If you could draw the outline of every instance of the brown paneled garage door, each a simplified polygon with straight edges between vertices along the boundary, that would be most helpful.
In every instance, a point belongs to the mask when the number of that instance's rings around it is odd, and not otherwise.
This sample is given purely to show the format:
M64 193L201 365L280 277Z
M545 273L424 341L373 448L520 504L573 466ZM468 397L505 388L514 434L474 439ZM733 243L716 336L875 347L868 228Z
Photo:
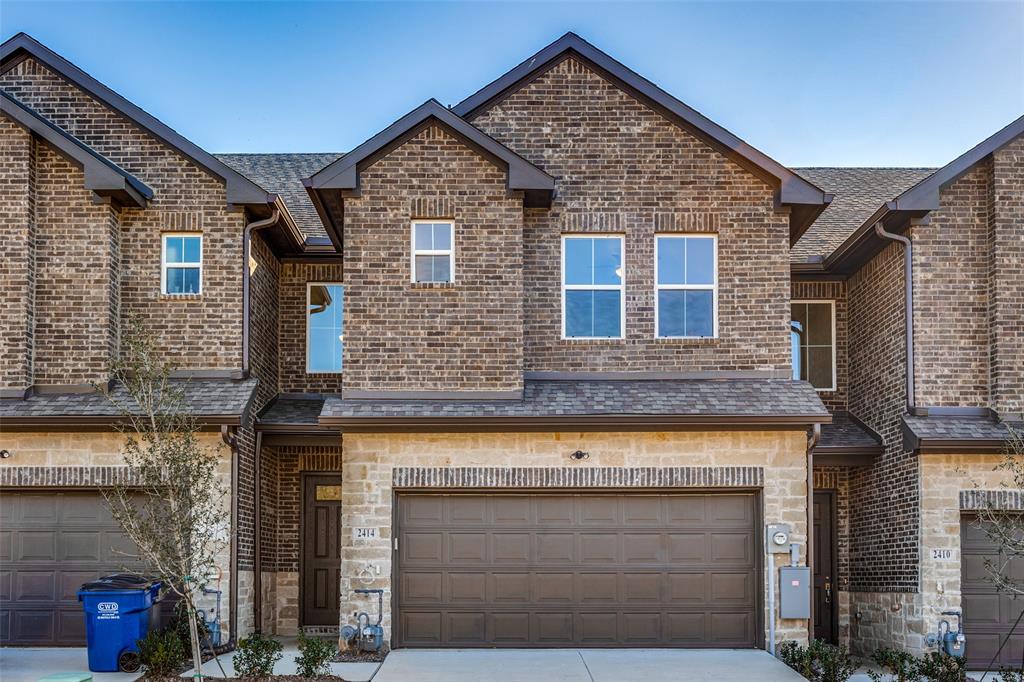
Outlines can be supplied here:
M967 656L970 669L987 669L1024 607L1022 600L1013 598L1012 594L998 593L989 577L985 560L990 560L996 565L1000 565L998 549L973 515L963 515L961 522L961 586L964 629L967 640ZM995 667L1019 668L1024 646L1024 632L1020 626L995 659ZM1008 566L1009 576L1018 582L1024 579L1024 566L1013 560Z
M121 553L132 547L111 517L102 496L95 492L18 492L2 491L0 495L0 643L24 645L80 645L85 643L84 617L77 599L77 591L81 584L103 575L120 571L128 559Z
M396 645L407 647L542 647L589 646L752 647L759 643L756 497L752 494L492 494L408 494L398 496L398 537Z

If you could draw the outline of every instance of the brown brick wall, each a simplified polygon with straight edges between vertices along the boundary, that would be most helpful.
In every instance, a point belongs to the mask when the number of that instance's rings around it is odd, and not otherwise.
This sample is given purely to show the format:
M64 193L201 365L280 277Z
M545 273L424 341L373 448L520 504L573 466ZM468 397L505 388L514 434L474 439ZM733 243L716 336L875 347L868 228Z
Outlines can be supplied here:
M241 243L244 218L241 210L228 211L223 183L149 134L49 71L33 59L27 59L0 75L0 86L149 185L156 193L150 208L122 210L122 284L121 293L122 315L135 315L159 338L162 347L181 368L237 369L241 363ZM160 297L160 232L168 230L201 230L204 234L203 295L196 297L167 299ZM49 282L40 275L38 280L45 289ZM81 183L66 185L81 192Z
M505 173L437 125L421 131L361 172L359 198L345 200L344 252L346 307L345 388L360 390L508 391L521 389L523 343L522 198L507 192ZM418 218L453 218L455 222L455 282L451 284L410 284L411 220Z
M342 374L306 374L306 320L307 282L343 282L343 264L284 263L281 267L281 277L279 295L279 343L280 385L281 391L287 393L339 393L342 386ZM347 337L348 329L347 290L344 326Z
M772 188L574 59L566 59L474 120L474 124L556 177L557 195L552 210L527 210L524 234L525 289L525 369L541 371L644 371L790 369L788 217L773 210ZM571 231L617 232L626 234L626 340L561 340L560 234ZM720 338L712 340L654 339L654 237L655 230L719 233Z
M992 406L999 414L1017 415L1024 414L1024 135L995 153L993 157L992 199L995 207L990 213L989 238L992 247L990 315Z
M4 254L0 262L0 317L4 322L0 327L0 389L23 389L31 385L34 316L35 242L34 174L35 168L34 141L27 131L3 117L0 121L0 224L4 224Z
M848 280L849 346L849 378L848 401L850 411L882 436L886 449L873 466L850 469L850 521L851 589L867 591L916 591L918 584L918 469L915 455L903 451L900 425L906 399L905 382L903 257L901 244L892 243Z
M818 394L830 411L847 410L848 362L847 348L848 334L848 315L846 295L846 283L841 281L792 281L791 300L833 300L835 305L836 383L836 391L819 391Z
M991 164L985 161L940 193L941 208L931 213L929 223L912 228L914 263L915 381L916 403L923 406L987 406L989 401L989 291L988 202Z
M251 262L247 265L250 269L250 370L259 380L257 391L257 404L262 406L279 392L279 351L280 347L278 324L280 318L279 301L281 265L260 234L252 235L250 247Z
M36 144L36 160L36 274L33 384L83 384L107 379L110 361L117 347L117 281L119 265L117 259L120 230L117 210L110 205L93 203L90 191L84 189L84 175L80 170L46 145Z

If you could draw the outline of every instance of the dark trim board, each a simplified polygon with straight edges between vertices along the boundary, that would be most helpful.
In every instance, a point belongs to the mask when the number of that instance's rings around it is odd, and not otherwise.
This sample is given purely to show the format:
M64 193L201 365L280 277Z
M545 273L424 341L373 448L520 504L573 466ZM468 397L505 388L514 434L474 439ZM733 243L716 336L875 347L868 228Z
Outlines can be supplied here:
M768 427L781 430L803 430L812 424L830 423L832 418L817 415L776 417L699 416L599 415L570 416L521 418L513 417L412 417L398 418L382 417L376 418L320 417L320 425L338 426L343 433L401 433L422 432L455 433L476 431L491 432L530 432L560 430L569 430L589 432L671 430L756 430Z

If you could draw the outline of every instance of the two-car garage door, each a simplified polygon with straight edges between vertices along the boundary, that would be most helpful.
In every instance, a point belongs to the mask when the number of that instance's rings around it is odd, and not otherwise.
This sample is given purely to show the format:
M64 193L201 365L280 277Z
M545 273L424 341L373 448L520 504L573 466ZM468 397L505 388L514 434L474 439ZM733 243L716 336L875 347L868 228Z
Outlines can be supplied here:
M406 494L398 496L396 646L539 647L587 646L752 647L759 643L759 590L755 495L742 494Z
M102 496L96 492L5 492L0 492L0 643L26 645L79 645L85 642L84 618L77 597L77 589L84 583L105 574L117 572L130 561L130 544L111 517Z

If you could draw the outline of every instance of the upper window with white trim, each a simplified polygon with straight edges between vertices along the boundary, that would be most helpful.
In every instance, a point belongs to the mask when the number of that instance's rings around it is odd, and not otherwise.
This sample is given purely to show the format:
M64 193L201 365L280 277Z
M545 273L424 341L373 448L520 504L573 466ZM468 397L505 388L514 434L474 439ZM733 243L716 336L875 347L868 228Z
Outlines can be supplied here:
M655 254L656 267L655 331L656 337L671 338L717 337L717 235L656 235Z
M454 282L454 223L450 221L426 220L418 220L412 222L412 282Z
M307 373L338 373L342 371L343 341L343 285L339 283L307 283Z
M624 338L625 299L624 292L624 238L619 235L564 235L563 239L562 262L563 338Z
M793 300L792 305L792 321L791 330L794 379L807 381L819 391L831 391L836 389L835 309L834 300Z
M202 236L195 233L165 233L162 238L161 279L161 292L166 295L200 294L202 286Z

